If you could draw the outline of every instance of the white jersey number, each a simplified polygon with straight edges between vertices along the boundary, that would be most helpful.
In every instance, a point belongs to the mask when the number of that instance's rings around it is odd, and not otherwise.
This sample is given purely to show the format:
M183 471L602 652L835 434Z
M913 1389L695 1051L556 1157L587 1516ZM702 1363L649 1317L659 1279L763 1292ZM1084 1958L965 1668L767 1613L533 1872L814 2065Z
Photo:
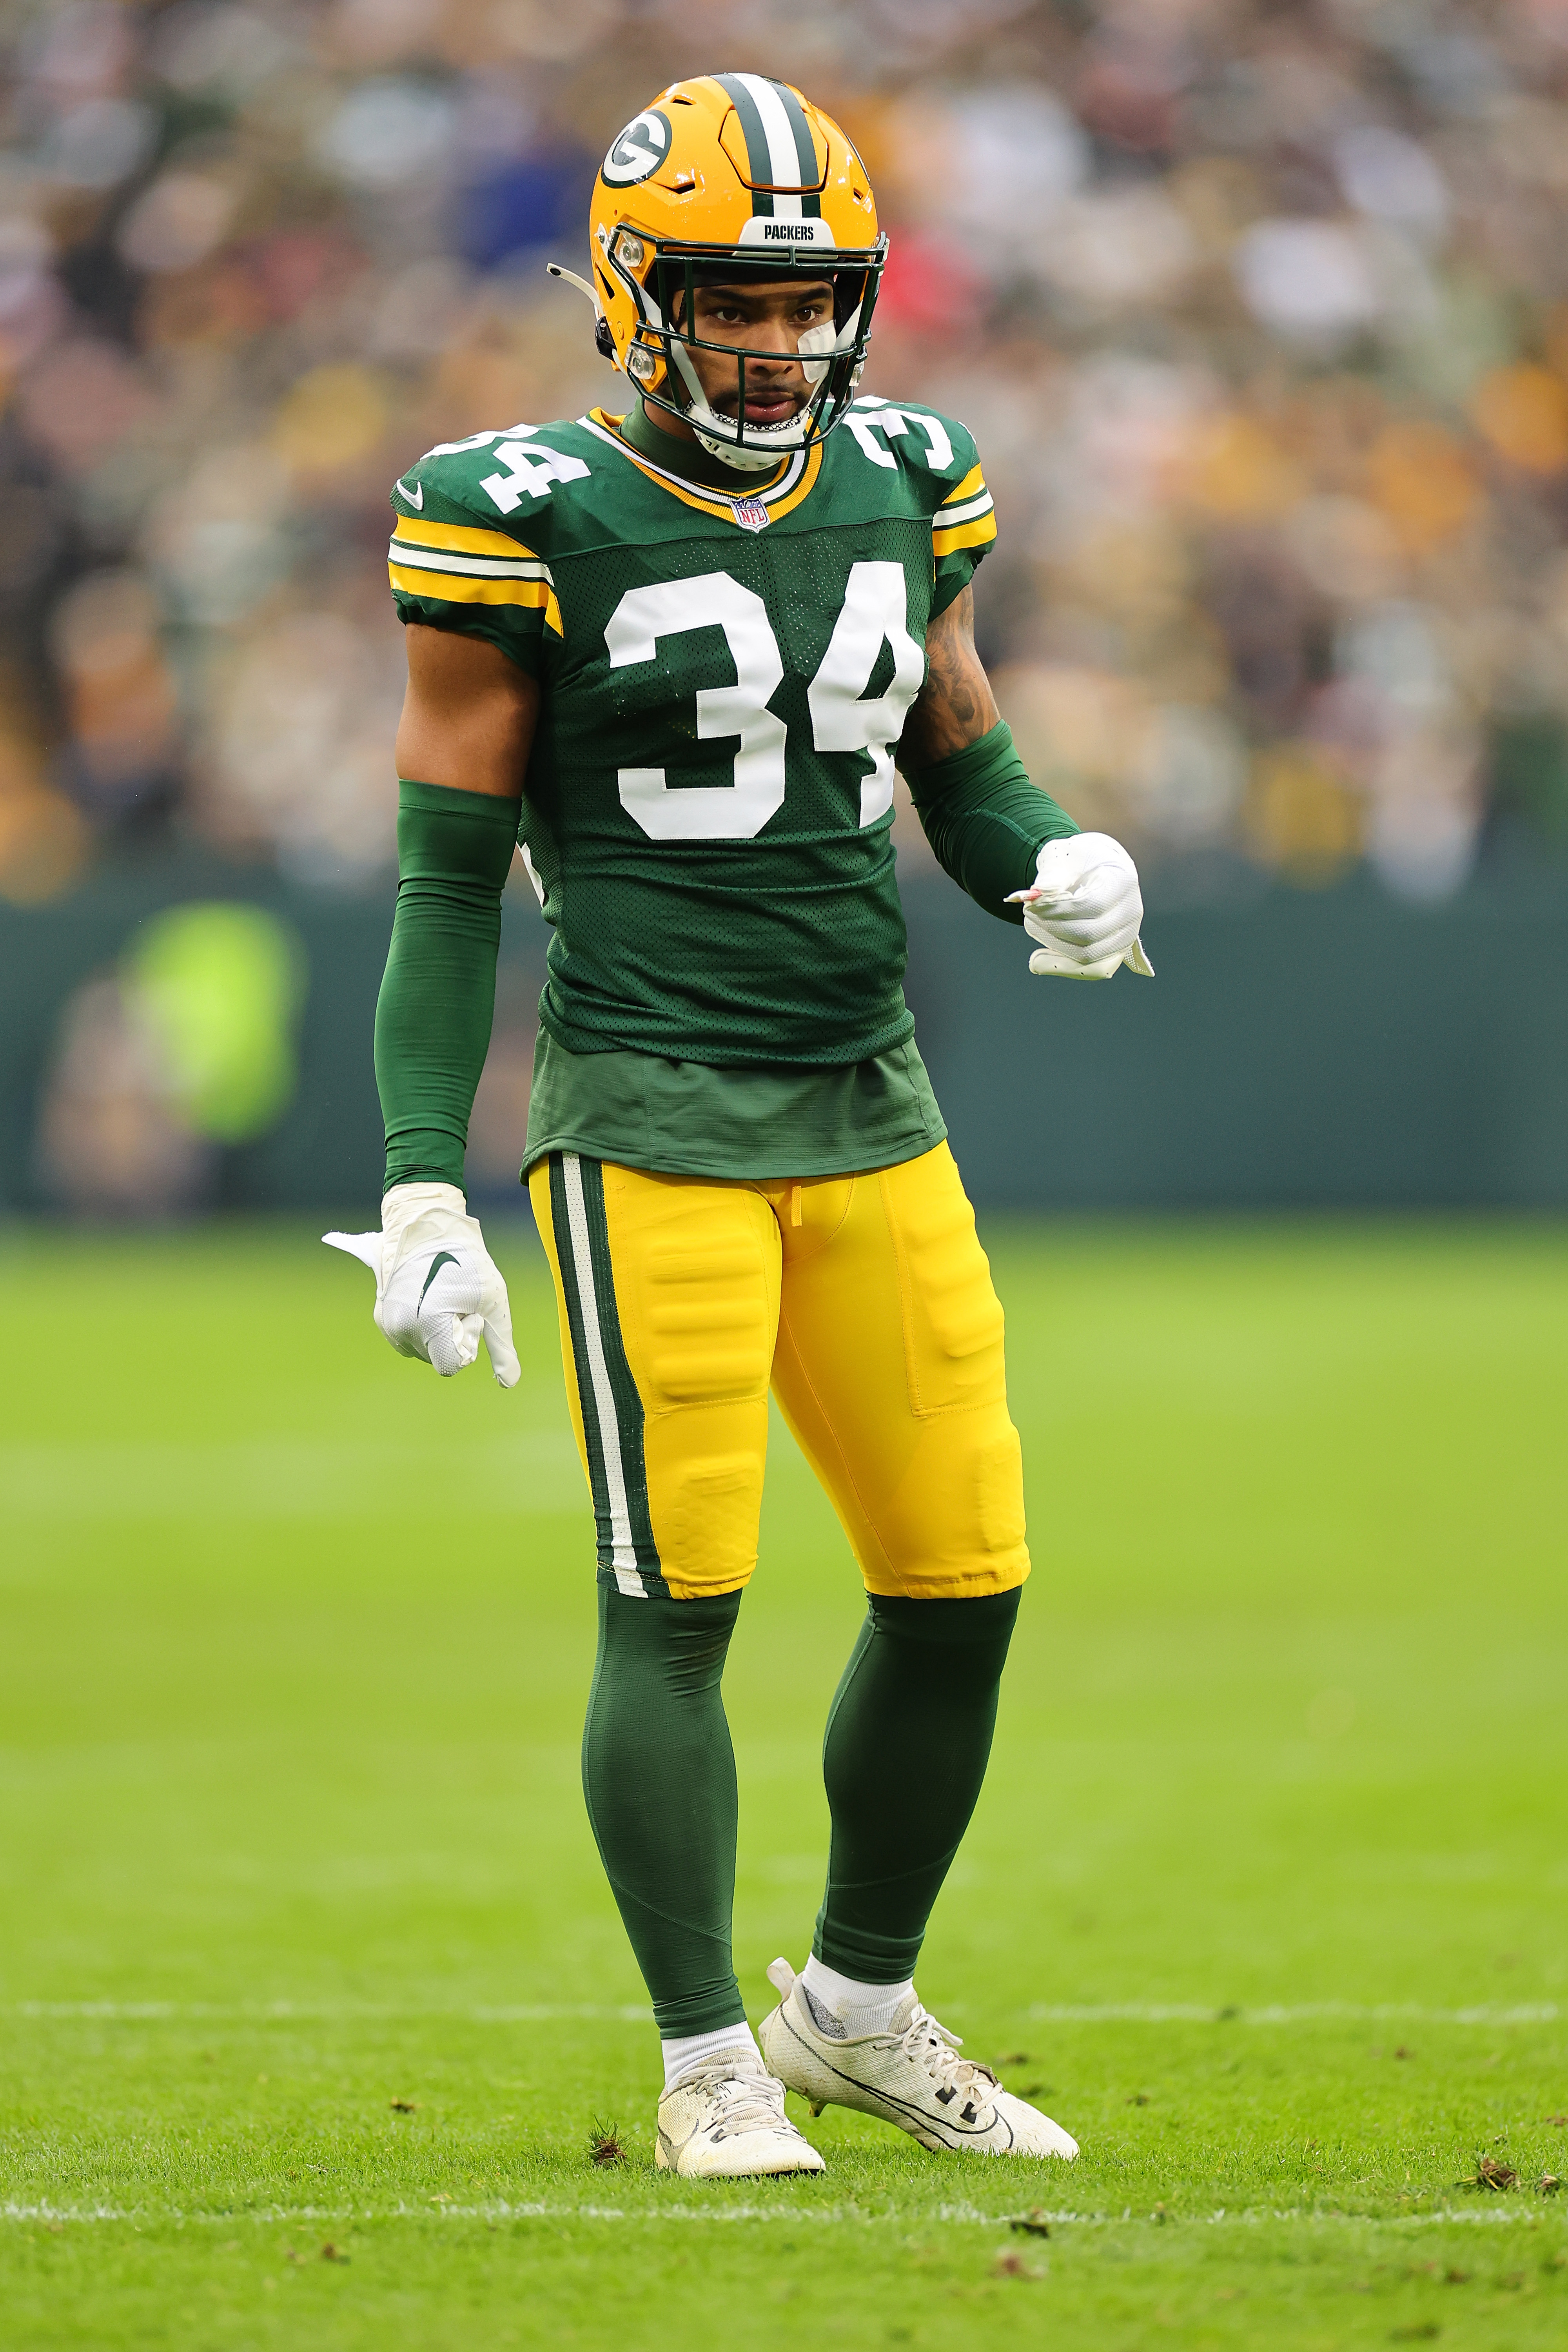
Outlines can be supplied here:
M501 513L513 513L525 493L534 499L545 496L554 483L589 478L591 468L582 459L552 449L537 441L502 439L493 451L499 466L506 469L483 478L480 486Z
M622 768L616 772L621 803L647 835L658 841L752 838L784 803L786 729L766 705L784 678L783 660L762 598L726 572L712 573L631 589L622 597L605 632L612 668L654 661L659 639L707 627L721 627L736 670L736 684L697 692L698 735L700 740L740 736L730 787L669 787L663 768ZM860 788L860 826L872 824L892 806L892 746L901 735L905 715L924 677L924 653L909 632L905 575L898 562L867 562L854 564L832 638L808 691L814 748L820 751L867 751L873 763ZM886 644L891 651L894 677L879 698L864 698Z
M926 657L907 629L907 585L901 563L863 561L851 567L845 603L821 665L807 691L815 748L826 751L870 751L873 766L861 783L859 825L868 826L892 808L894 793L892 746L900 738L907 711L923 679ZM895 674L882 696L863 699L886 643L891 651Z
M784 802L786 726L765 707L784 677L782 658L761 597L723 572L637 588L623 595L605 633L612 668L654 661L659 638L712 626L722 628L737 674L734 686L700 690L696 695L699 739L740 735L729 791L669 788L663 768L624 768L617 771L621 803L650 838L664 840L752 838Z
M879 467L893 468L898 462L889 450L878 443L872 435L879 430L888 441L905 435L912 424L922 429L928 443L927 462L933 470L942 470L952 465L953 452L949 436L940 417L913 412L907 414L895 407L860 400L845 418L863 454Z

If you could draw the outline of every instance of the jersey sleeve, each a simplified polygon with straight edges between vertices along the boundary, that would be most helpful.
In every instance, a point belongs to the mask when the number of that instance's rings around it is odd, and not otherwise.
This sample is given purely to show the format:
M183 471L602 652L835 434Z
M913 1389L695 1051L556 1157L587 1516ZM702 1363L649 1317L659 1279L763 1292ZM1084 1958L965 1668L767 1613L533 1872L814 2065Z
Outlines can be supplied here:
M396 519L389 549L389 575L400 619L485 638L532 676L541 676L552 642L559 646L563 626L541 530L531 531L532 544L505 528L482 478L492 470L499 435L488 435L470 444L444 445L419 460L395 486L390 501Z
M997 539L994 505L973 438L957 421L942 419L952 453L952 464L943 469L940 501L932 516L933 590L931 610L933 617L947 608L972 580L975 569Z

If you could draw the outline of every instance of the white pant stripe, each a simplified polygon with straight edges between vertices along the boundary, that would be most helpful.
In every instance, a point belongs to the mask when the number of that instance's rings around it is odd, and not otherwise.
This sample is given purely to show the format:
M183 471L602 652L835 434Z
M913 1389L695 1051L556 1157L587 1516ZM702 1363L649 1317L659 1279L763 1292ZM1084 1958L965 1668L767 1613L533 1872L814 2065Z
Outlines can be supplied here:
M599 1307L594 1276L579 1154L563 1153L563 1161L573 1253L585 1343L600 1432L612 1529L613 1562L618 1590L629 1597L647 1597L637 1568L629 1519L617 1414L601 1335Z

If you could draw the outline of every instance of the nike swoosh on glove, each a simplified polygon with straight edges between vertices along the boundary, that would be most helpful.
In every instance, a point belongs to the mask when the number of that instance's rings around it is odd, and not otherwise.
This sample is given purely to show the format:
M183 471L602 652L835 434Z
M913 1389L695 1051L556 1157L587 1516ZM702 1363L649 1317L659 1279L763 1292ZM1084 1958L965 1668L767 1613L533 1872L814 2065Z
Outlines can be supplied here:
M1139 938L1143 910L1136 867L1125 847L1103 833L1084 833L1047 843L1038 854L1036 881L1028 889L1012 894L1007 903L1023 905L1025 930L1040 945L1031 956L1029 969L1034 975L1098 980L1110 977L1122 963L1140 976L1155 976Z
M445 1378L474 1363L482 1335L498 1384L508 1389L517 1382L521 1369L513 1344L508 1296L504 1280L485 1247L479 1222L467 1214L465 1196L455 1185L432 1183L396 1186L384 1197L382 1231L353 1234L332 1231L322 1241L360 1259L377 1279L374 1321L397 1352L427 1362Z

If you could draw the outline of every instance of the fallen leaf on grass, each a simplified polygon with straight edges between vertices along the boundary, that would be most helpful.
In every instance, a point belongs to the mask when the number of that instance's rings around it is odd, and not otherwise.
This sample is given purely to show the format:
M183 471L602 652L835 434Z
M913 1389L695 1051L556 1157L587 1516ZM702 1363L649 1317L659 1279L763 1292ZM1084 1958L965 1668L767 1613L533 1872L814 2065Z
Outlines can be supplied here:
M1507 2191L1519 2186L1519 2176L1517 2170L1500 2158L1482 2156L1478 2158L1475 2173L1466 2177L1456 2185L1478 2187L1494 2191Z
M319 2259L325 2262L347 2264L352 2258L331 2242L323 2243L320 2251Z
M1046 2238L1049 2236L1049 2229L1047 2216L1041 2209L1032 2209L1028 2214L1012 2217L1009 2221L1009 2227L1014 2231Z
M1543 2171L1535 2186L1542 2195L1552 2195L1561 2192L1563 2183L1560 2177Z
M417 2111L418 2103L413 2100L399 2097L392 2099L389 2104L392 2112L410 2114Z
M1560 2113L1552 2116L1546 2119L1549 2125L1560 2128L1568 2127L1568 2113Z
M1046 2274L1039 2268L1026 2263L1017 2252L1008 2249L998 2253L992 2266L993 2275L1033 2282L1040 2279Z
M613 2123L596 2121L592 2126L588 2144L588 2158L596 2168L606 2168L622 2165L626 2160L626 2152L618 2135L618 2127Z

